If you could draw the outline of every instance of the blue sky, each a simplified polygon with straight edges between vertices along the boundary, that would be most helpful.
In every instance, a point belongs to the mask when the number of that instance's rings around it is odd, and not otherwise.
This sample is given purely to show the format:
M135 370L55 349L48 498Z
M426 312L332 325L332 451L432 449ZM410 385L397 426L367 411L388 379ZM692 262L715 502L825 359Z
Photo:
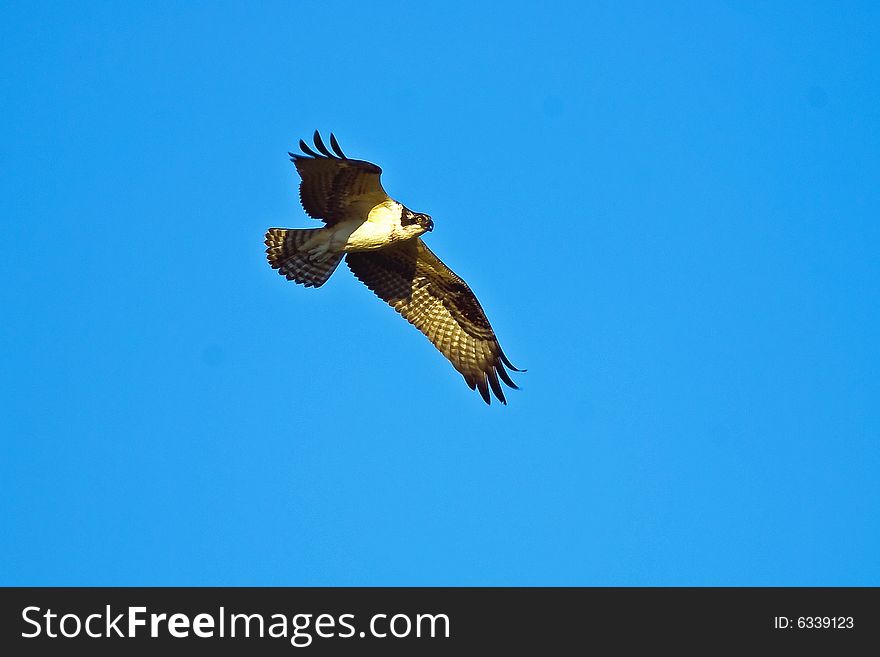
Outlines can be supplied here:
M2 153L0 271L1 585L880 585L880 348L880 85L880 12L875 4L706 2L678 3L325 3L6 3L0 11ZM298 206L296 174L285 153L316 129L335 132L347 154L379 163L388 193L436 221L427 243L476 291L510 359L526 369L507 406L486 406L430 344L342 268L318 291L288 283L266 266L262 238L266 227L315 227Z

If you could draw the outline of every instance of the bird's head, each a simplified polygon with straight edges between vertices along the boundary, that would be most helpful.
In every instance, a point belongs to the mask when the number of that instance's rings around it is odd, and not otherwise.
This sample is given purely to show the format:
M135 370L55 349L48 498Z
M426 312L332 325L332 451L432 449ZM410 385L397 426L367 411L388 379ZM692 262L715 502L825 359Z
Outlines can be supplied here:
M415 213L404 207L401 214L401 224L406 230L407 228L418 235L432 231L434 226L432 219L429 215L422 213Z

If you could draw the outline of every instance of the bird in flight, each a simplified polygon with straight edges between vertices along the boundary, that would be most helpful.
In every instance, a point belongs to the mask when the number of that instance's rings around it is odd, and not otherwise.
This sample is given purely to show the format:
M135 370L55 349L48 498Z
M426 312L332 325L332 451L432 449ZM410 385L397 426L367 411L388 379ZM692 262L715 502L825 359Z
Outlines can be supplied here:
M505 368L519 372L506 357L480 304L469 286L428 249L420 236L434 228L430 215L415 212L388 196L380 182L381 168L374 164L346 157L332 133L328 150L317 130L314 135L314 150L301 139L299 145L304 154L289 154L301 178L300 199L305 212L311 217L323 221L326 227L313 229L270 228L264 237L269 265L288 279L308 287L319 287L327 281L345 255L348 266L356 277L426 336L464 378L469 388L478 390L486 404L491 403L490 390L503 405L507 402L500 382L517 389Z

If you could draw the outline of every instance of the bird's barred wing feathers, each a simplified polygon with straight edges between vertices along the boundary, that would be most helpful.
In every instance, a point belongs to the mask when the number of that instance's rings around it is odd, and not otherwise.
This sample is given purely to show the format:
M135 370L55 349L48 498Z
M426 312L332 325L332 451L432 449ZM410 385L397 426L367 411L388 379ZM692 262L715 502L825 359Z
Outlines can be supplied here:
M309 216L322 220L329 225L344 218L346 207L361 200L369 207L389 199L380 182L381 168L367 161L349 159L343 153L335 137L331 133L330 142L332 151L326 147L319 133L315 130L314 141L317 152L302 140L298 143L304 154L288 153L302 179L300 186L300 199L303 207Z
M486 403L490 403L489 389L503 404L507 404L499 379L511 388L517 388L504 367L518 371L506 357L482 308L468 285L432 253L419 237L382 250L348 253L346 261L356 277L424 334L463 376L470 388L478 390Z

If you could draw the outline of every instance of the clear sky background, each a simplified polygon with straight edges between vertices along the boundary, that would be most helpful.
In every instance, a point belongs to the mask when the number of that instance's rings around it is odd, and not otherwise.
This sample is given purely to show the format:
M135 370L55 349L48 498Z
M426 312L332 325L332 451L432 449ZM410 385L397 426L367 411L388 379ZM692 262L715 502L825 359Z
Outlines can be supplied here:
M5 3L0 11L0 159L0 358L0 584L36 585L880 585L880 83L880 12L876 4L717 2L457 3ZM507 405L487 407L425 338L366 290L344 266L318 291L287 282L266 265L262 235L269 226L316 227L298 205L298 178L285 153L315 130L334 131L347 154L379 163L388 193L436 221L426 241L475 290L513 364L527 368Z

